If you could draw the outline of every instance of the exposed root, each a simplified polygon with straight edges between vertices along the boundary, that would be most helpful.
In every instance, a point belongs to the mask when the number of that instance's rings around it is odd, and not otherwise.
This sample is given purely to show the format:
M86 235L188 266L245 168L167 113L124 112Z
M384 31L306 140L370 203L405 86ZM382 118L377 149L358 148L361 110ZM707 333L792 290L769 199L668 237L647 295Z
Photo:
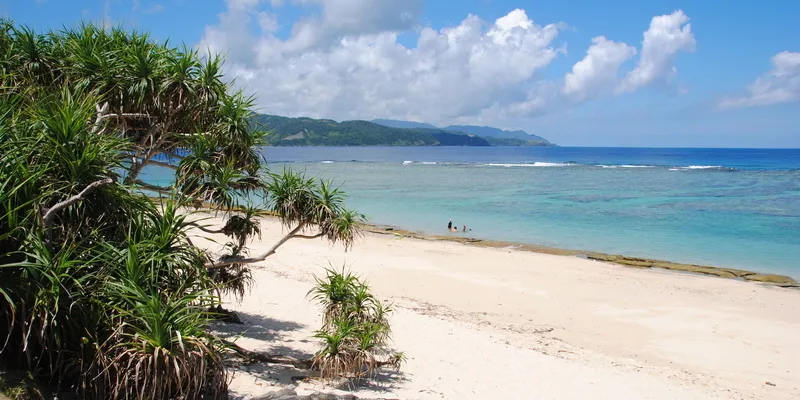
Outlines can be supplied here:
M219 306L214 307L210 307L208 311L216 320L223 322L237 324L245 324L239 317L237 313L233 311L225 309L218 305Z
M312 360L301 360L293 357L281 355L272 355L249 350L242 347L233 342L221 338L226 347L248 360L257 362L286 365L290 365L296 368L311 370L312 368Z

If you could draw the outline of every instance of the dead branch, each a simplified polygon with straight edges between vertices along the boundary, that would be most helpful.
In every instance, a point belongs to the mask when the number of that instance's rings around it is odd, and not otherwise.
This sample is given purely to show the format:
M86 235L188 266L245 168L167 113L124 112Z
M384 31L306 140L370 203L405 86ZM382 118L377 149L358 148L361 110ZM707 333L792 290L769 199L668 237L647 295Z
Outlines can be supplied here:
M98 104L96 106L96 118L92 128L91 134L98 134L101 130L101 126L102 126L101 122L105 119L109 108L109 103L105 102L102 106Z
M188 225L193 226L197 228L206 233L212 234L216 234L223 233L223 229L216 229L218 230L209 229L201 225L194 222L191 222L186 225Z
M322 233L318 233L320 234L312 235L295 235L294 238L303 239L316 239L321 237L325 235Z
M171 189L169 187L165 187L153 185L140 180L135 180L135 183L140 186L149 190L155 191L160 193L164 193L166 194L171 193Z
M175 170L178 170L178 166L166 162L155 160L149 159L151 160L144 160L143 158L143 162L145 165L150 164L163 167L168 168Z
M56 213L65 208L81 200L98 188L105 185L113 183L113 178L106 178L91 183L78 194L56 204L46 212L43 218L43 226L46 231L51 225Z
M182 160L184 157L181 156L174 152L165 150L160 150L160 153L165 155L171 158L174 158L178 160Z

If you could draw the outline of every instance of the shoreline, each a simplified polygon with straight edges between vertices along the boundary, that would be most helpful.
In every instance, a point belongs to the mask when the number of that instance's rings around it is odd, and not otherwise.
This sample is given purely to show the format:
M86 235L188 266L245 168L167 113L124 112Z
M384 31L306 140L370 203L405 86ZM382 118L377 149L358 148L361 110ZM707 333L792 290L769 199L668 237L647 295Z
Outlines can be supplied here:
M541 254L570 256L609 263L637 269L659 269L676 272L738 280L765 284L785 288L800 288L800 282L791 277L784 275L733 268L684 263L675 262L664 260L590 251L567 249L533 244L499 240L481 239L463 236L459 237L447 235L426 234L387 224L377 224L368 222L363 224L364 232L382 235L391 235L429 241L441 241L458 243L471 246L489 248L509 248L515 250ZM269 211L262 210L257 214L262 217L277 219L276 215ZM203 208L207 211L213 211L209 204L204 204Z
M638 269L645 269L656 268L671 271L695 274L767 284L787 288L800 288L800 283L793 278L785 275L769 273L733 268L674 262L665 260L628 256L601 252L565 249L526 243L483 239L445 235L426 234L409 230L391 225L365 223L364 228L365 232L384 235L393 235L431 241L448 241L477 247L500 248L508 248L516 250L544 254L570 256L615 264Z

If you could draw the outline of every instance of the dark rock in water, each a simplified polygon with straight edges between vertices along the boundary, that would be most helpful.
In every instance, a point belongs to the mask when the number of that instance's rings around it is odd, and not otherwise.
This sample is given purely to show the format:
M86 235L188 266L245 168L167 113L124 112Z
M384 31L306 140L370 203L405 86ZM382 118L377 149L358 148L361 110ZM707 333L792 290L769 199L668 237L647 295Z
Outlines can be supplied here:
M630 267L643 268L660 268L670 270L715 276L732 279L743 279L743 280L775 285L782 287L799 287L800 285L796 280L787 276L772 274L763 274L739 269L688 264L626 256L600 253L588 253L585 257L592 260L610 262Z
M339 395L328 393L313 393L309 395L298 395L295 390L287 388L272 392L271 392L261 396L254 397L253 400L390 400L388 399L366 399L362 398L360 399L354 395L350 394L345 394Z

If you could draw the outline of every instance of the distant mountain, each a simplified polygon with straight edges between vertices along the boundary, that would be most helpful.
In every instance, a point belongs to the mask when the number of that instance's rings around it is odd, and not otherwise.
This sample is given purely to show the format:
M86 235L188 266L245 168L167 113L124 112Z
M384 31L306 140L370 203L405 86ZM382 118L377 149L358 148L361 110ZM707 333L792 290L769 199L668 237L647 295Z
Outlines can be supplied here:
M521 130L511 131L504 130L492 127L483 126L461 125L451 125L444 128L446 130L458 131L485 137L507 138L518 139L528 141L541 142L544 144L550 144L549 141L539 136L531 134Z
M422 128L425 129L440 129L435 126L430 124L410 121L395 120L389 119L375 119L370 122L388 127L408 129Z
M254 117L253 122L269 132L266 138L268 144L276 146L490 146L489 142L483 138L459 132L448 131L436 128L418 128L412 129L394 128L371 122L358 120L338 122L325 119L315 119L303 117L295 118L261 114Z
M474 135L470 135L459 132L452 132L446 131L436 128L432 129L419 128L415 129L411 131L422 133L427 133L433 136L438 141L440 146L490 146L491 144L484 138Z
M549 141L539 136L531 134L521 130L511 131L504 130L492 127L467 125L452 125L441 128L438 128L430 124L410 121L395 120L387 119L376 119L371 122L389 127L411 129L419 128L434 129L457 132L480 136L485 139L495 138L498 140L490 140L490 144L494 146L548 146L552 145Z

